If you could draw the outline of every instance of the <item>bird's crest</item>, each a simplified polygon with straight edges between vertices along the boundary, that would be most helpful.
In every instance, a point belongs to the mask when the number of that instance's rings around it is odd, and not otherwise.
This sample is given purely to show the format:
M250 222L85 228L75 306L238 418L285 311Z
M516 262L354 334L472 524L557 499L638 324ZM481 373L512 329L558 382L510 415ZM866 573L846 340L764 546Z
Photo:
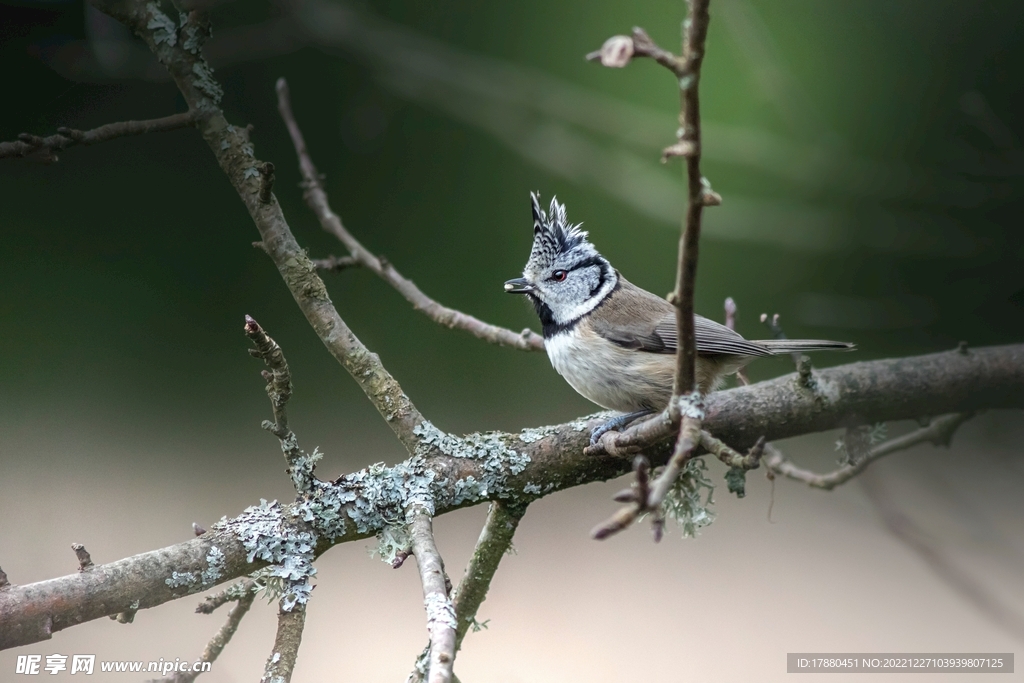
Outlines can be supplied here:
M538 193L531 192L531 198L534 232L534 240L530 260L533 264L543 267L553 262L559 255L564 254L585 244L589 246L587 239L588 233L580 229L580 224L574 225L567 222L565 205L561 204L553 196L547 213L541 207Z

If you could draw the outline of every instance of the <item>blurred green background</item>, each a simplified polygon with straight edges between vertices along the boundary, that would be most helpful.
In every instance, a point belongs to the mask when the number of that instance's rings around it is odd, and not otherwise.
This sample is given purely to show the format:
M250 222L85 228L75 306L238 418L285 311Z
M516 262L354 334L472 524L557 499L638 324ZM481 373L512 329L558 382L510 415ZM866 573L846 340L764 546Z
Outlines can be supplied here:
M816 356L819 365L948 349L963 339L974 345L1020 342L1024 336L1024 159L1020 110L1024 73L1024 4L1013 0L968 3L937 0L843 2L723 0L714 3L701 91L706 174L725 201L706 213L697 292L698 312L720 320L727 295L738 301L742 334L765 337L758 314L779 312L788 335L856 341L856 356ZM538 325L524 301L503 294L501 283L520 272L531 246L528 191L557 194L606 256L633 282L662 294L672 287L683 193L680 164L658 164L660 149L674 140L678 99L672 78L651 62L607 70L582 59L611 35L642 25L662 46L677 49L682 2L393 2L281 2L213 2L214 35L207 52L226 91L222 107L235 125L253 124L256 155L277 165L276 194L297 237L315 258L344 252L319 227L302 200L295 155L276 111L274 81L288 78L295 111L335 209L355 236L439 301L513 330ZM188 518L196 505L216 519L258 499L289 496L276 443L258 425L269 413L258 364L247 355L241 320L250 313L283 345L297 388L290 413L303 445L325 449L324 476L401 457L401 449L352 381L326 354L264 254L250 245L259 235L198 134L185 129L67 150L54 165L10 158L0 162L0 449L8 495L3 515L16 515L10 492L57 480L55 507L74 499L74 477L117 483L126 516L148 501ZM492 347L431 323L373 275L358 269L324 276L338 311L436 425L456 433L558 422L594 410L553 372L545 356ZM81 2L4 2L0 33L6 97L0 112L0 139L182 112L185 104L138 42ZM165 477L226 482L212 503L141 490ZM791 371L787 359L754 363L755 380ZM0 549L35 545L8 529L0 531ZM988 422L982 435L994 438L1019 416ZM154 547L146 536L130 552ZM50 565L38 579L64 572Z
M929 2L722 3L711 26L701 100L707 128L705 172L726 201L708 214L697 293L699 312L720 319L725 296L738 300L742 333L763 336L756 316L777 311L790 335L855 340L861 359L1020 339L1024 327L1024 241L1017 103L1024 78L1020 2ZM609 71L581 59L609 35L642 24L664 45L675 45L680 3L389 3L366 5L333 35L318 16L322 36L292 37L274 55L266 36L219 48L226 114L237 124L253 123L256 154L278 166L277 194L299 239L315 257L341 252L302 204L294 155L276 111L273 83L279 75L290 79L296 111L336 210L354 234L440 301L516 330L536 323L527 305L501 292L501 283L521 270L530 246L528 191L556 194L625 276L659 294L672 288L681 190L679 165L660 167L657 150L673 140L678 99L670 77L650 62ZM48 395L91 405L159 400L189 421L253 415L263 399L238 326L249 312L283 343L296 372L296 418L311 408L368 420L372 411L319 347L266 258L249 246L257 233L205 147L190 130L68 150L55 166L10 159L0 166L4 232L0 266L3 392L13 406ZM367 272L348 272L325 277L343 316L427 412L454 430L560 420L590 409L550 369L543 356L511 353L431 325ZM2 113L2 137L157 116L184 109L173 85L107 76L88 44L109 63L131 39L78 3L15 3L4 26L9 100ZM218 37L230 40L232 28L281 20L288 4L222 2L212 13ZM119 72L158 72L141 52L129 52ZM789 371L785 362L755 364L755 377ZM318 3L300 3L300 14L319 10ZM852 359L820 356L822 365Z

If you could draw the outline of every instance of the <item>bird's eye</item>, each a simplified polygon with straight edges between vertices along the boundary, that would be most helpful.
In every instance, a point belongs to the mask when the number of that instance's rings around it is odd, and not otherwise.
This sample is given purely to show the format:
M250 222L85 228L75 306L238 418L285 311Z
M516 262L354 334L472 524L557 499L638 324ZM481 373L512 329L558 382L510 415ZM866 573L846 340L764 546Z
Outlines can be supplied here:
M567 271L563 270L555 270L550 279L557 282L560 282L565 280L567 276Z

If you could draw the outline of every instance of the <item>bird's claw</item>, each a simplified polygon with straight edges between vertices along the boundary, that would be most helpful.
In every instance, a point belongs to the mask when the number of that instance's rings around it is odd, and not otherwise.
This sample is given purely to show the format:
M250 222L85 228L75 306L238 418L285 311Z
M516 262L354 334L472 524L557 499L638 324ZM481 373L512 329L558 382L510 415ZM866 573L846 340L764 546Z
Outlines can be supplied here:
M592 431L590 439L590 446L592 447L597 445L604 434L610 431L617 431L637 419L649 415L655 411L646 409L621 415L610 420L599 426Z

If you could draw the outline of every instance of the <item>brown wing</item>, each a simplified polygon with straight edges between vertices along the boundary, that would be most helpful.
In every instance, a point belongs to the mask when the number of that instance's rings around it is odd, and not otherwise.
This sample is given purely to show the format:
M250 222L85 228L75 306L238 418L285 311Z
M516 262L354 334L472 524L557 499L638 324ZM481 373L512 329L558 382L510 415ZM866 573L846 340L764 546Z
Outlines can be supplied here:
M677 342L675 310L667 301L631 284L620 276L620 286L595 312L590 318L592 327L597 334L623 347L647 352L673 354L677 352ZM698 353L706 355L720 354L750 356L768 356L773 354L768 349L754 342L746 340L739 334L723 325L695 314L695 332Z
M695 314L695 335L698 353L706 355L720 354L748 356L768 356L773 355L768 349L757 343L745 339L736 332L721 324ZM674 353L677 348L677 324L674 313L662 319L655 328L655 333L662 339L667 351Z

